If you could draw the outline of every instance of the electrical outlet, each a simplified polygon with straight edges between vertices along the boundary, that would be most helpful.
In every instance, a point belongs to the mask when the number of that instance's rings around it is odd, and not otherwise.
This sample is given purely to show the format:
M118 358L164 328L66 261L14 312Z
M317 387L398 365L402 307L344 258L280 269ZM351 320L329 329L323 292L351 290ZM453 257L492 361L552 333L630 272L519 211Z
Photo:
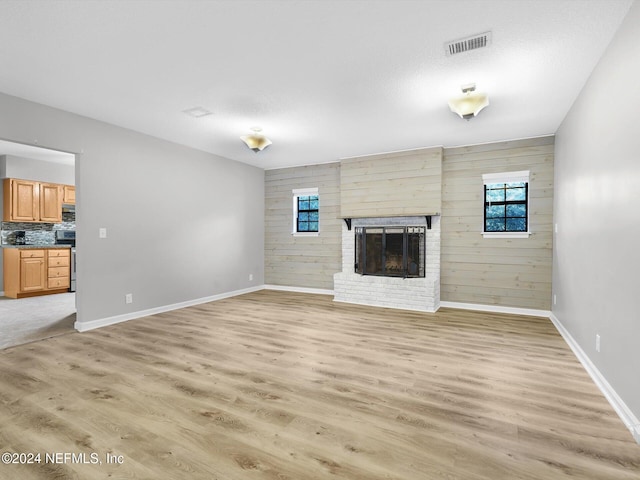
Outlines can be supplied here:
M132 293L130 293L125 295L125 302L126 304L130 304L133 303L133 297Z
M558 225L559 224L555 223L554 228L555 233L558 233Z
M105 228L99 228L99 238L104 239L102 238L107 238L107 229Z
M249 274L249 281L253 281L253 274Z
M596 334L596 352L600 352L601 344L601 338L599 334Z
M555 293L553 296L553 305L556 305L557 303L557 296Z

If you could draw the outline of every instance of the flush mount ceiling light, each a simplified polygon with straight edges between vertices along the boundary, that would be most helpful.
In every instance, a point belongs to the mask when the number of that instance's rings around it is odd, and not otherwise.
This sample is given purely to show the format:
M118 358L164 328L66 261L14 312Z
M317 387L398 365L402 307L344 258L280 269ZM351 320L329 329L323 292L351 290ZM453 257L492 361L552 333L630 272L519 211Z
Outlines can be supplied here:
M456 113L462 118L469 120L479 114L482 109L489 105L488 95L480 93L474 93L477 85L473 84L465 85L461 87L464 95L453 99L449 100L449 106L452 112Z
M263 130L259 127L253 127L251 129L253 133L239 137L251 150L257 153L263 150L267 147L273 143L261 133L259 133Z

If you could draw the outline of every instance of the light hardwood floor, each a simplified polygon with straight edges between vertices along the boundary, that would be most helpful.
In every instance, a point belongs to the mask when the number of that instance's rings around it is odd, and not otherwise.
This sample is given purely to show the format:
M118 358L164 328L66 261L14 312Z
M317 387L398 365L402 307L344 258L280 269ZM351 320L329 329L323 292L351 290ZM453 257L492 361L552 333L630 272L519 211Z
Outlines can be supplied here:
M640 449L548 319L442 309L438 314L423 314L332 303L328 296L264 291L162 314L81 334L74 333L0 351L0 452L41 452L43 463L32 465L0 465L1 479L128 479L309 480L330 478L376 480L582 479L615 480L640 479ZM45 463L45 452L97 454L102 464ZM122 455L122 464L106 464L106 454Z

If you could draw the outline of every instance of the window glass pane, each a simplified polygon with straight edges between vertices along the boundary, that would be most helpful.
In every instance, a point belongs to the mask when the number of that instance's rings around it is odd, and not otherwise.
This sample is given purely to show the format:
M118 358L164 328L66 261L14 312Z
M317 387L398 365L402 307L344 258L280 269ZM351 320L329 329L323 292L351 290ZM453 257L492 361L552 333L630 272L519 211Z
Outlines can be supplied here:
M486 199L484 199L488 202L495 202L504 201L505 199L505 190L503 189L492 190L487 188L486 193Z
M490 232L494 232L505 231L505 224L504 219L500 218L502 219L487 219L486 222L486 227L485 231Z
M490 206L486 206L486 217L487 219L491 218L504 217L505 215L505 206L503 205L494 205Z
M507 218L507 231L526 231L526 223L525 218Z
M507 217L526 217L526 205L522 204L517 204L513 205L507 205L506 209L506 213Z
M528 189L529 181L523 181L504 181L500 183L491 183L484 185L485 222L484 228L485 232L506 232L510 231L519 232L523 232L527 231L528 216ZM510 176L505 174L505 180ZM499 177L496 175L496 182Z
M319 212L319 194L305 194L299 195L294 193L294 214L295 232L318 232Z
M526 189L524 188L509 188L506 192L506 198L508 201L511 200L526 200Z
M309 203L310 203L308 199L303 201L302 196L299 200L298 207L299 210L309 210ZM309 197L304 197L307 198Z

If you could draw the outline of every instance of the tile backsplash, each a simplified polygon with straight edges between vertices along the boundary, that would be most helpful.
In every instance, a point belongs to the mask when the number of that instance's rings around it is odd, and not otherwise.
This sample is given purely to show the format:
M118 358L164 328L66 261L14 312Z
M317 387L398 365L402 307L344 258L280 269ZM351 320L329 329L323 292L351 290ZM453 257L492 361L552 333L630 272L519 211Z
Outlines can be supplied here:
M42 244L44 245L55 244L55 230L75 230L75 212L62 212L62 223L42 223L20 222L1 222L0 239L2 244L15 245L16 231L25 231L25 236L26 244Z

